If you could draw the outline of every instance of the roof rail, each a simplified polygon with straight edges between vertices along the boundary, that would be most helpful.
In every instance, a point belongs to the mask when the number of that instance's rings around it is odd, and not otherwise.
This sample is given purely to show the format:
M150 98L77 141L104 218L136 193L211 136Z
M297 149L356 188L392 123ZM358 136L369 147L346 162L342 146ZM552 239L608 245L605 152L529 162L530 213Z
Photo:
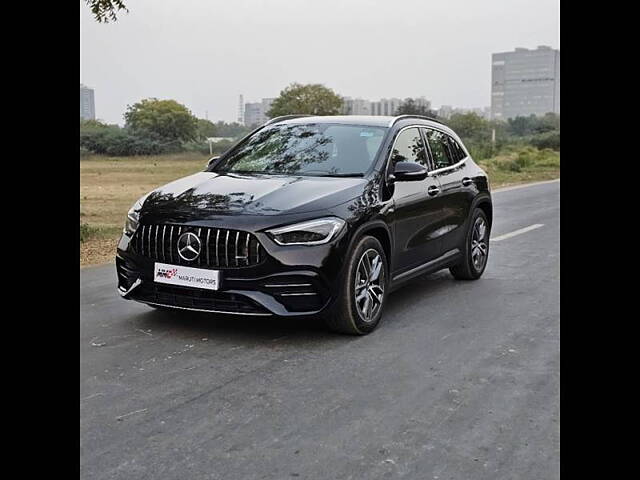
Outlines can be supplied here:
M390 127L396 123L397 121L408 118L415 118L432 121L443 125L447 125L441 121L435 118L422 115L405 114L394 117L390 122L389 127Z
M304 114L293 114L291 115L287 115L275 117L271 119L262 125L265 126L270 125L272 124L291 119L303 117L309 117L312 115Z

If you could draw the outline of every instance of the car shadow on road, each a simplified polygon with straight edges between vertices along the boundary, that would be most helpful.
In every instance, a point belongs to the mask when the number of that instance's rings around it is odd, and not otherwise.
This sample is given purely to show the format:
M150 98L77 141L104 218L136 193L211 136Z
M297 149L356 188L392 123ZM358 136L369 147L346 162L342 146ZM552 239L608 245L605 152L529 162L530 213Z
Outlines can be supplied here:
M285 337L302 341L326 341L331 338L340 341L354 341L361 337L335 334L327 330L320 318L295 318L255 317L240 315L225 315L175 310L157 310L150 307L148 311L135 315L131 318L135 323L135 327L143 331L152 330L155 334L166 333L173 336L186 337L199 336L219 339L224 337L235 342L250 341L267 341ZM408 305L425 302L429 298L447 291L455 282L448 272L440 272L435 274L419 277L390 294L387 299L382 326L386 328L393 328L395 319L404 315ZM383 330L378 328L374 335Z

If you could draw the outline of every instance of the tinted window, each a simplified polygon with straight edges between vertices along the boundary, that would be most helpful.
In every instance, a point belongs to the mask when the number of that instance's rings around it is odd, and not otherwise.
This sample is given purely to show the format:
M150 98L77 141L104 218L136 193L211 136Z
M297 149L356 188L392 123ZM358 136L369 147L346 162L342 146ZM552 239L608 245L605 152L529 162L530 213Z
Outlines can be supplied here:
M418 128L411 128L404 130L397 136L392 154L392 161L394 166L398 161L418 163L428 168L428 164L423 141Z
M453 156L455 160L455 162L458 162L466 157L466 154L459 144L452 137L448 136L447 137L449 142L449 146Z
M437 169L443 168L455 164L456 160L452 158L448 146L447 135L438 131L427 129L425 130L433 158L434 164L434 168Z
M387 128L334 124L299 124L295 125L275 125L261 130L255 134L220 163L216 169L217 172L313 175L339 175L362 174L369 169L384 137Z

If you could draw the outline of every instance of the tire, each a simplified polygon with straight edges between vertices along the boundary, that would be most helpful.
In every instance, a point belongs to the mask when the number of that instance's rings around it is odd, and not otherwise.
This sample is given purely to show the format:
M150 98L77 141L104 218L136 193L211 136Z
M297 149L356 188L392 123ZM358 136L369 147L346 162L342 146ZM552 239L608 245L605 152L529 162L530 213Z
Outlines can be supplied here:
M365 236L357 242L348 260L342 278L338 296L330 310L324 316L325 323L330 330L339 333L353 335L365 335L373 331L379 325L388 291L388 265L386 255L382 246L376 238L371 236ZM365 278L365 273L369 265L374 268L368 270L371 274ZM358 298L356 294L356 280L358 284ZM365 304L370 305L370 309Z
M476 280L482 275L486 267L489 253L489 247L490 227L486 215L480 208L476 208L471 216L463 250L463 258L460 263L450 268L450 272L456 280Z

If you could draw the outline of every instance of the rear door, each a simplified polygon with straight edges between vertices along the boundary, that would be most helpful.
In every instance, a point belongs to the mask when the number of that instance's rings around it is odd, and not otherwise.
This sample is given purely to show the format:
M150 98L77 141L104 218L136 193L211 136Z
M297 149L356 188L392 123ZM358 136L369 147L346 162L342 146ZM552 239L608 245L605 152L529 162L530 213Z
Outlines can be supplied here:
M436 129L424 128L424 132L430 149L434 169L431 175L439 181L441 190L439 195L444 206L444 213L439 232L442 238L442 248L444 253L462 245L464 240L464 227L473 197L469 191L467 183L469 179L465 177L466 162L462 162L466 156L465 152L452 137L445 133Z
M393 262L395 272L401 272L420 265L436 258L441 254L442 247L437 231L443 220L443 210L438 194L440 186L437 178L429 176L425 180L406 182L394 182L393 198L395 210L394 221L395 248ZM410 127L400 131L395 140L391 155L389 169L391 173L397 161L410 162L415 162L430 168L429 161L423 137L418 127Z

